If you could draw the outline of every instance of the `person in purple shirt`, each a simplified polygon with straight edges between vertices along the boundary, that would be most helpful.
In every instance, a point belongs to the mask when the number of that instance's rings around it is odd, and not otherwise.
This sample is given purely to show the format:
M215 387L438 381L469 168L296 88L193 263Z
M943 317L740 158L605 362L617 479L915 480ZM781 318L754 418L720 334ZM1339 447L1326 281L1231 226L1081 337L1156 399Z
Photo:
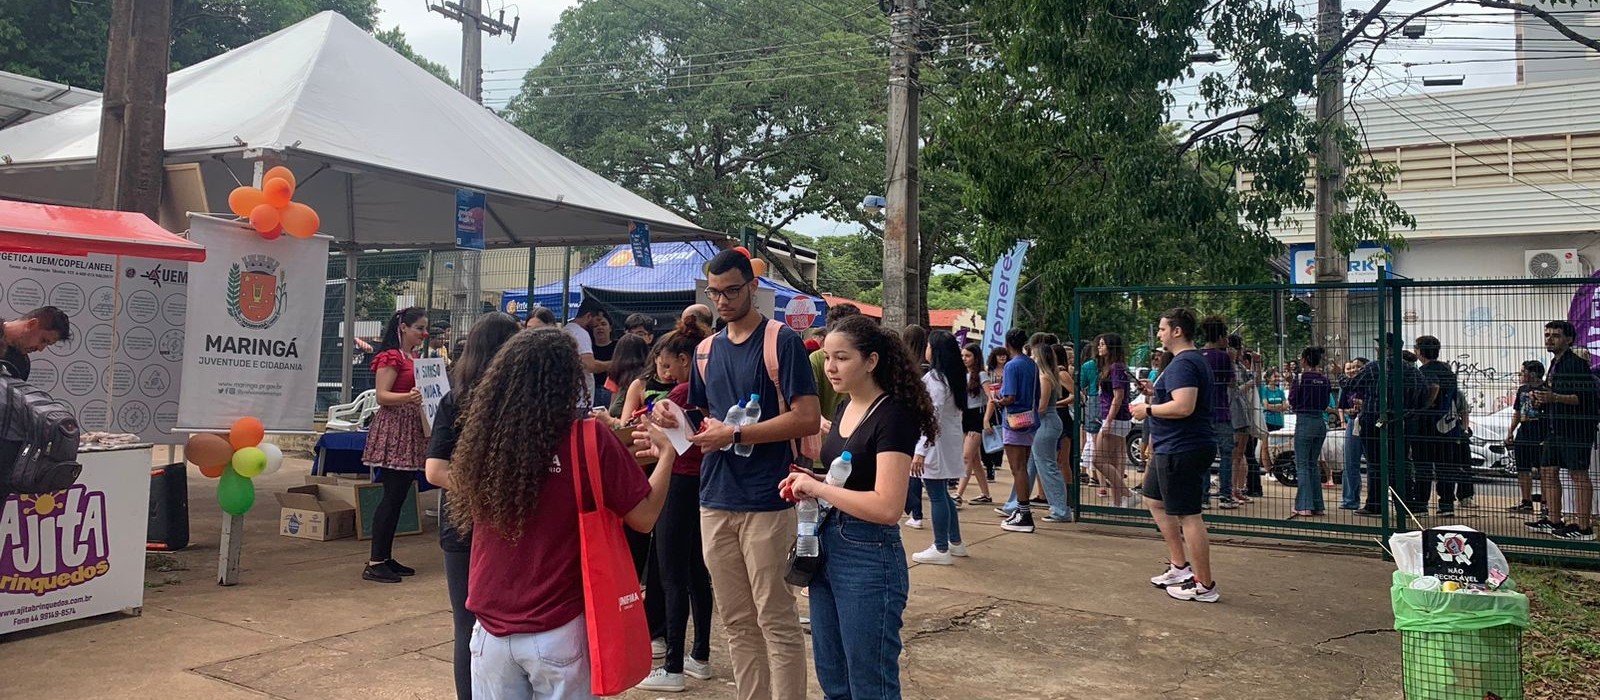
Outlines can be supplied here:
M1307 347L1301 353L1300 360L1302 371L1290 389L1289 404L1296 417L1294 441L1296 469L1298 484L1294 516L1303 517L1324 514L1324 506L1320 475L1320 459L1328 428L1324 416L1331 397L1331 383L1321 371L1325 350L1321 347Z
M1232 491L1233 455L1235 442L1230 405L1230 394L1235 380L1234 363L1228 351L1228 332L1226 320L1220 316L1210 316L1200 321L1200 335L1205 343L1200 355L1212 372L1211 414L1212 429L1219 460L1219 479L1221 499L1223 507L1238 507ZM1209 495L1202 507L1210 508Z
M1117 333L1107 333L1096 339L1096 355L1098 395L1097 417L1104 427L1095 435L1094 465L1104 484L1110 486L1113 506L1124 508L1136 508L1139 502L1126 486L1124 470L1127 463L1127 438L1132 426L1132 415L1129 409L1131 394L1131 378L1126 365L1126 353L1123 339Z

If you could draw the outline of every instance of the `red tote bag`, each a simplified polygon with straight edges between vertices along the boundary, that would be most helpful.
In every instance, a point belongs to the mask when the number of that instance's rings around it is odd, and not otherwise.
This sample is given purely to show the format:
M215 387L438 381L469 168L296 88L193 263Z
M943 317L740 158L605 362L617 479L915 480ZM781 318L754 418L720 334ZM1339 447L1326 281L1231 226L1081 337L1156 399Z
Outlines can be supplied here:
M598 442L601 436L594 420L585 418L577 427L573 443L572 476L579 517L579 531L589 657L591 668L591 692L598 696L612 696L630 690L649 674L653 664L650 635L643 607L642 593L626 538L622 518L604 506L604 493L601 476ZM593 496L586 504L584 496L584 482Z

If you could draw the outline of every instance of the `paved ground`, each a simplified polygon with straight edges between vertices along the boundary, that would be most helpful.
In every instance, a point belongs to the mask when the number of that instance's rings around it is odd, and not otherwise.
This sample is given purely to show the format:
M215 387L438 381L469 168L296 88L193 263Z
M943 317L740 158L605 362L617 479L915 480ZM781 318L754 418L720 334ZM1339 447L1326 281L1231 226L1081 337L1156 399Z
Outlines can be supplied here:
M1387 592L1390 565L1373 557L1221 545L1214 554L1223 601L1215 605L1174 602L1144 581L1162 565L1163 548L1146 534L1045 525L1034 536L1003 533L990 512L968 507L962 519L973 556L954 567L912 566L903 673L906 698L1026 698L1351 700L1398 698L1399 641L1392 631ZM35 698L44 687L52 696L91 698L274 698L311 699L444 698L451 696L450 617L434 530L398 540L396 556L420 572L399 586L367 583L358 578L368 545L351 540L319 543L278 536L273 492L298 483L307 463L293 459L283 472L261 480L257 508L249 514L242 584L224 589L214 584L220 516L212 494L216 483L196 476L191 482L193 546L172 556L181 571L149 571L143 616L114 616L0 637L0 654L8 680L0 685L0 698ZM692 683L686 698L733 698L723 636L717 632L712 661L719 680ZM927 546L931 532L906 530L908 552ZM35 682L18 682L29 668L48 669ZM650 700L660 694L635 692L625 698Z

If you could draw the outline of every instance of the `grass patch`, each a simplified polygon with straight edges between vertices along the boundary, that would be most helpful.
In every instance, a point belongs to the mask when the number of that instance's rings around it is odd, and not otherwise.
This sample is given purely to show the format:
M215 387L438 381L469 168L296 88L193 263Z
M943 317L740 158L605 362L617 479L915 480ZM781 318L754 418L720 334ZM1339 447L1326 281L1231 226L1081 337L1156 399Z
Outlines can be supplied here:
M1516 574L1517 585L1530 598L1532 626L1525 635L1523 663L1526 697L1530 700L1574 700L1582 698L1600 698L1600 690L1595 679L1600 677L1600 580L1555 569L1539 567L1521 567Z

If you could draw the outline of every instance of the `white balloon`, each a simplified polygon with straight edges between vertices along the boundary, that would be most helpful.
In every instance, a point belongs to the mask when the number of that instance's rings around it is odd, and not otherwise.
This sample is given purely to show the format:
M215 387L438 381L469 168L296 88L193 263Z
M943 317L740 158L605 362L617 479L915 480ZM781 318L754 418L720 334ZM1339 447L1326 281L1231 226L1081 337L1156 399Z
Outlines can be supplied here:
M266 468L262 471L262 475L276 473L281 467L283 463L284 457L282 450L275 444L262 442L257 447L264 452L266 456Z

